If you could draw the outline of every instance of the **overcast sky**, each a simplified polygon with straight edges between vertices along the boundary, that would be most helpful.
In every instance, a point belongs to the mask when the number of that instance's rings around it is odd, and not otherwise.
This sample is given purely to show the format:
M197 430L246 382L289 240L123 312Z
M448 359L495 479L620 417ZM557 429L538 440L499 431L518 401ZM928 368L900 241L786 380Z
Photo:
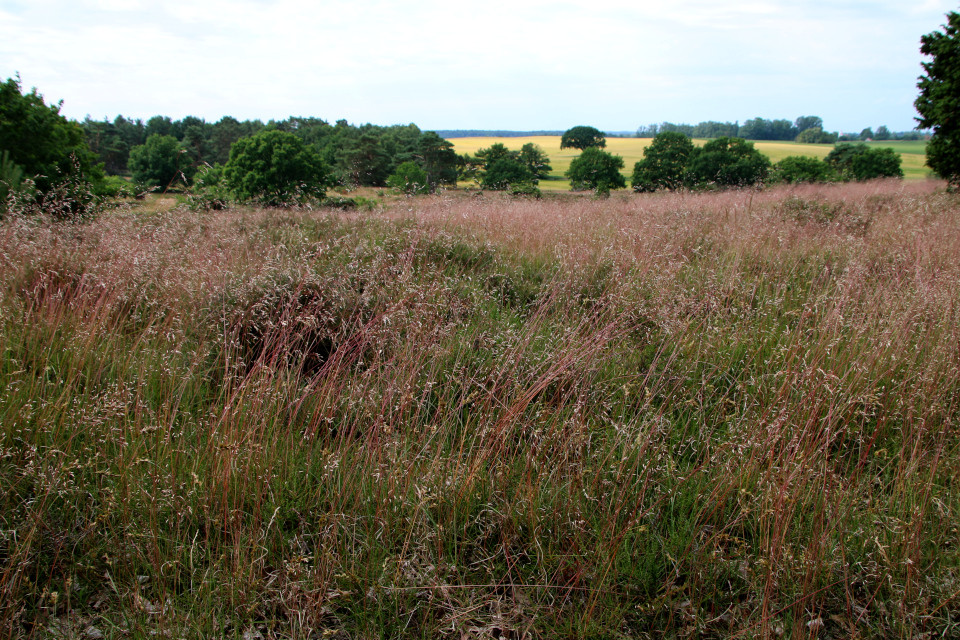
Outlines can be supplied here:
M920 35L939 29L956 3L948 0L658 0L596 0L589 2L530 0L412 0L405 2L371 0L0 0L0 80L20 73L25 89L36 86L49 102L64 101L62 112L70 118L156 115L277 119L298 115L381 124L416 123L425 129L563 129L583 123L609 131L632 130L649 123L821 116L829 130L856 131L885 124L893 130L913 129Z

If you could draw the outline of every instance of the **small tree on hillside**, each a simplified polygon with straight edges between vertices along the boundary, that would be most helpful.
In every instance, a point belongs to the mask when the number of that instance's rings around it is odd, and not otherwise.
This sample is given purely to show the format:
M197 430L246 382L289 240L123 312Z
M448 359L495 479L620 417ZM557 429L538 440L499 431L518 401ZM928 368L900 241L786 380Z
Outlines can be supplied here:
M622 157L611 154L595 147L591 147L584 150L582 154L573 160L565 176L570 180L572 190L596 190L598 193L626 187L626 181L620 170L624 168L624 162Z
M277 130L267 130L250 137L238 139L231 148L230 159L224 168L224 179L240 201L255 201L268 206L289 205L313 197L320 198L324 196L328 178L328 170L316 152L293 134Z
M583 150L594 147L603 148L606 146L605 135L596 128L588 126L577 126L568 130L562 135L560 149L573 148Z
M692 141L684 134L677 132L665 132L657 134L650 145L644 149L644 160L635 163L631 184L635 192L650 192L662 189L676 190L683 185L684 170L695 147Z

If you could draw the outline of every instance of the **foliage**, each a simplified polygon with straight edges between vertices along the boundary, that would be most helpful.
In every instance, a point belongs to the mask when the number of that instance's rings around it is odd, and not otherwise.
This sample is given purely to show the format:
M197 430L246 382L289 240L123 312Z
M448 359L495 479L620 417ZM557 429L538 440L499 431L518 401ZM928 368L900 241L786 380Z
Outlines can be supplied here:
M456 186L458 174L458 164L459 158L453 148L453 144L442 138L434 132L430 131L421 134L416 142L416 156L421 163L427 176L427 182L432 192L440 185Z
M695 148L693 142L686 136L678 132L661 132L655 137L650 145L644 149L644 159L635 164L631 181L632 190L639 192L649 192L663 189L676 190L683 185L684 170Z
M921 64L926 74L919 78L918 86L920 93L914 104L921 117L917 118L919 128L933 129L933 135L927 148L927 164L940 176L948 181L953 188L960 184L960 120L957 116L960 111L960 13L950 12L942 31L935 31L921 37L920 53L932 59Z
M514 185L527 184L535 185L537 180L535 176L525 164L508 155L499 157L486 165L486 169L482 172L480 183L483 188L493 190L504 190Z
M530 142L523 145L519 153L518 160L523 163L538 180L546 178L552 170L549 158L541 147L534 143Z
M835 176L833 169L830 165L821 160L807 156L788 156L775 164L771 175L773 182L794 183L818 183L831 181Z
M401 164L391 176L387 179L387 185L409 195L429 194L431 190L428 176L419 163L413 161L409 161Z
M590 148L605 148L606 142L604 133L593 127L580 125L569 129L562 134L560 147L561 149L572 148L583 150Z
M874 134L873 139L879 141L883 141L890 140L892 136L891 132L889 130L885 125L881 125L876 131L875 136Z
M825 157L825 162L834 169L841 179L861 181L887 177L902 178L901 157L890 148L874 148L862 143L856 145L848 143L840 143Z
M838 134L826 132L819 127L815 127L802 130L796 138L796 142L812 144L835 144L839 138Z
M538 199L536 200L542 199L542 192L535 184L529 183L519 183L510 186L509 190L509 194L514 197L524 197Z
M230 191L225 182L223 172L223 167L218 164L212 166L205 164L199 168L194 177L189 203L191 209L200 211L221 210L228 206L230 199Z
M624 168L624 162L622 157L603 151L596 147L588 147L576 158L572 161L568 170L565 175L571 181L571 190L588 190L607 191L611 189L626 188L626 181L620 170Z
M136 146L131 150L128 165L133 175L135 182L150 187L168 188L178 182L189 183L196 170L191 156L185 147L172 135L151 134L143 145Z
M770 164L769 159L754 148L753 144L741 138L727 138L723 137L708 142L703 147L694 149L684 175L685 185L690 188L699 189L714 187L744 187L756 185L765 180Z
M871 127L867 127L861 131L860 136L860 140L866 141L874 139L874 133Z
M0 214L6 213L11 198L30 197L35 189L32 181L24 177L23 170L10 159L8 151L4 150L0 153Z
M0 151L8 152L8 161L20 167L24 176L31 178L40 194L50 191L57 182L74 178L93 183L99 182L103 177L103 170L88 147L82 130L77 123L69 121L59 113L60 105L47 105L35 88L25 95L21 90L20 76L0 84Z
M817 116L801 116L796 119L795 124L796 129L801 133L807 130L816 128L823 129L823 119Z
M797 127L793 122L784 119L776 120L767 120L759 117L746 121L739 129L738 136L743 139L756 140L784 140L782 141L794 140L800 132Z
M254 201L267 206L283 206L303 202L310 198L320 198L324 196L328 178L327 168L318 154L295 135L277 130L266 130L248 138L242 138L233 145L228 163L224 167L224 178L228 186L240 201Z

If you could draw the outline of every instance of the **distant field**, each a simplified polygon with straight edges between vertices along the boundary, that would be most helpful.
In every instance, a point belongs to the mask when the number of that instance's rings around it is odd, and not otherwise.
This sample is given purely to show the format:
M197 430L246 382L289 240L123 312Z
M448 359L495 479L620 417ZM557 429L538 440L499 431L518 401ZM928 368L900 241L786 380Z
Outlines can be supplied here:
M553 170L549 179L541 182L540 187L544 190L569 190L569 182L562 177L572 161L580 152L574 149L560 149L560 136L534 136L530 137L479 137L450 139L458 153L475 154L478 150L499 142L511 149L518 150L526 143L533 142L541 146L550 158ZM925 166L925 141L892 141L867 143L871 146L892 148L902 156L904 174L907 179L925 179L928 170ZM791 155L797 155L824 158L833 146L787 142L773 142L755 141L755 147L775 162ZM608 138L606 150L623 157L625 164L623 172L629 179L635 163L643 159L643 149L653 141L649 138ZM700 139L693 141L698 145L704 144L707 140Z

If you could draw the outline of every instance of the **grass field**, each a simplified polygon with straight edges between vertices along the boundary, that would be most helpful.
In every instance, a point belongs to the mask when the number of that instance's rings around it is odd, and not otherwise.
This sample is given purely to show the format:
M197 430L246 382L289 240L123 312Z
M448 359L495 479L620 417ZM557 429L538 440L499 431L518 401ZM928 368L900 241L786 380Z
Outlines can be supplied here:
M0 226L0 638L309 640L363 638L535 639L640 638L957 638L960 630L960 201L938 183L890 181L699 194L615 194L607 200L556 196L538 201L460 192L394 200L365 211L241 209L196 213L165 197L111 210L82 225L9 214Z
M478 150L499 142L514 150L519 150L525 143L532 142L541 146L550 158L553 169L550 180L541 181L541 190L569 190L569 183L563 177L571 162L580 152L575 149L560 150L560 136L541 136L539 137L459 138L451 139L457 152L473 154ZM925 142L919 141L869 142L871 146L889 147L901 154L905 179L925 179L929 170L925 165ZM772 142L756 141L754 146L775 163L790 155L797 155L824 158L833 147L829 145L804 144L793 142ZM624 158L625 166L623 172L629 181L635 163L643 159L643 149L653 140L648 138L608 138L606 150ZM695 140L696 144L701 146L708 140Z

